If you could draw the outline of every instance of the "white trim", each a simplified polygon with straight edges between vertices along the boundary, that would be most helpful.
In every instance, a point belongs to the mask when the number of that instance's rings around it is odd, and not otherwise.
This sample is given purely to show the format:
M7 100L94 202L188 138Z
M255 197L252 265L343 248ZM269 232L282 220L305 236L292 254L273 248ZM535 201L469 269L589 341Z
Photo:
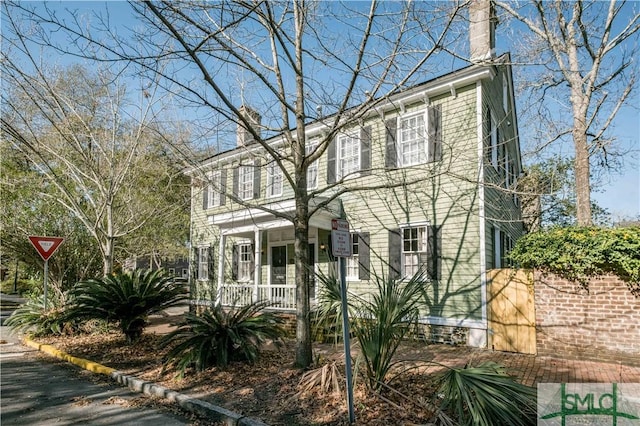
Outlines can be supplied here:
M402 114L397 117L396 132L396 155L399 167L410 167L427 163L429 158L428 149L429 144L428 137L429 132L428 123L427 108L426 108L406 114ZM402 121L409 119L422 116L423 122L423 131L422 138L424 158L423 161L413 162L409 164L405 164L403 160L403 154L401 149L402 143L401 137L402 133Z
M244 164L238 165L238 180L237 184L238 188L238 198L244 201L253 199L255 190L254 188L255 174L260 169L257 169L253 166ZM247 177L249 175L248 183L246 184L249 189L242 187Z
M385 111L398 110L397 105L400 99L407 105L416 102L422 102L444 93L450 93L451 87L460 88L487 78L493 79L496 75L495 66L475 65L467 69L454 72L449 75L438 78L433 81L434 86L424 88L424 85L395 94L377 104L372 105L371 109L362 117L366 119L376 115L384 115ZM221 163L229 164L236 158L258 153L264 153L264 148L259 142L249 147L244 147L220 153L209 161L202 164L186 170L184 174L195 175L196 171L210 168L214 165ZM321 121L317 121L306 126L305 137L309 138L320 135L327 130L328 126ZM284 136L279 135L266 143L275 149L285 142ZM338 126L345 125L348 119L346 118L339 121Z
M485 214L484 159L483 113L482 84L479 80L476 84L476 108L478 155L478 183L479 223L479 235L480 243L479 250L480 272L481 310L482 321L486 330L487 326L487 287L486 264L486 228L485 230L486 222Z
M426 316L424 317L420 317L418 321L419 323L424 324L443 326L459 327L487 329L487 324L486 320L478 320L462 319L448 318L433 316Z
M336 179L338 180L358 177L361 169L361 144L359 128L338 135L336 139ZM343 143L347 138L350 144L354 144L357 149L357 165L355 169L345 174L341 163L343 159L342 153L343 149Z
M267 169L266 173L267 177L266 188L266 198L274 198L282 196L283 192L283 173L276 161L273 161L267 164ZM278 187L275 186L276 180L278 183ZM276 192L272 191L275 189L279 190Z

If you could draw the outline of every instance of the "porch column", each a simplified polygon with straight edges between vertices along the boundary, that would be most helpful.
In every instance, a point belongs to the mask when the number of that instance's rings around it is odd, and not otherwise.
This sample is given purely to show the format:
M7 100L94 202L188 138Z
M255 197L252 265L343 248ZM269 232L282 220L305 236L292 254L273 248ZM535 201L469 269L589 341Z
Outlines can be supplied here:
M261 251L262 243L261 245L262 237L262 232L259 228L255 230L254 247L254 280L253 301L256 302L259 296L258 287L261 281Z
M217 279L218 283L216 295L216 305L221 304L221 299L222 291L224 284L224 258L226 239L226 235L222 234L221 233L219 242L218 263L218 275Z

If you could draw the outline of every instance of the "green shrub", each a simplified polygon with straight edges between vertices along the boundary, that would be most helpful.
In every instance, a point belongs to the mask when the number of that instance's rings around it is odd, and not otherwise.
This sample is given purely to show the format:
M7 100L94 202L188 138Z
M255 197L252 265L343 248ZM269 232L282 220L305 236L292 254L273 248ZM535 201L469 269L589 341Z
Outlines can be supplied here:
M448 368L438 380L438 389L437 394L441 399L441 409L452 414L461 425L486 426L506 425L513 426L535 425L536 414L536 389L518 383L510 376L506 374L504 368L492 362L487 362L476 367Z
M75 317L85 319L100 319L117 323L129 342L133 342L140 337L146 325L148 316L175 305L185 299L185 292L183 283L176 281L172 277L166 276L160 271L146 271L138 270L132 273L123 273L112 275L99 279L92 279L78 283L72 290L76 303L72 313Z
M17 290L17 294L24 295L36 292L36 289L40 294L42 291L42 283L38 281L34 280L26 279L19 278L16 284ZM7 294L14 294L14 280L15 279L11 278L4 281L0 284L0 292Z
M365 371L366 383L369 388L379 390L382 384L388 384L393 378L386 377L394 365L393 357L405 336L415 327L419 316L419 311L418 307L425 288L429 283L425 274L419 273L407 281L398 281L388 278L376 277L377 291L368 298L359 298L355 305L356 314L352 321L351 329L360 347Z
M276 345L280 345L284 331L281 325L284 320L273 313L262 310L270 304L266 302L256 302L243 307L226 310L219 305L207 309L200 315L188 313L178 328L164 337L159 345L163 348L171 347L166 357L165 366L175 366L183 376L187 368L194 367L198 372L212 366L226 367L231 361L244 361L253 362L258 358L260 347L268 339L273 339Z
M15 310L5 324L13 329L12 330L20 332L29 332L36 336L59 335L72 333L78 330L80 323L79 319L73 318L70 314L70 299L68 293L60 293L52 292L47 298L47 310L44 309L44 295L34 296L29 296L26 302Z
M321 337L322 341L331 340L336 344L342 337L342 330L343 326L341 298L340 281L334 274L325 274L321 271L317 271L316 275L321 285L318 290L317 303L312 314L315 335ZM348 304L350 305L355 296L348 297ZM348 306L351 311L353 306Z
M631 292L640 298L640 227L616 228L581 227L568 227L566 228L555 228L526 235L519 240L510 254L511 259L524 268L530 268L552 273L567 279L579 282L587 289L589 277L605 274L615 274L627 283Z

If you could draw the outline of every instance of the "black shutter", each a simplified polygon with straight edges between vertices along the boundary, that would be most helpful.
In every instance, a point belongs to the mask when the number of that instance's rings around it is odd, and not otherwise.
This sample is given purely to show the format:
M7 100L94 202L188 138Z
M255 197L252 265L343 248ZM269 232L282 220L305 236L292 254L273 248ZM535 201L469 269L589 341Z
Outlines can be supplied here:
M327 150L327 183L331 184L336 182L336 139L334 138L329 144Z
M397 130L397 121L394 117L393 119L386 120L385 124L386 130L386 145L385 168L397 168L397 148L396 144Z
M359 274L358 278L361 280L370 280L370 233L366 232L361 232L363 233L358 233L358 250Z
M492 144L491 140L492 130L492 123L490 110L488 105L483 105L483 116L484 124L483 128L486 129L486 133L484 136L484 144L485 162L488 164L492 164Z
M260 161L261 160L257 159L254 161L253 182L253 199L257 199L260 198L260 194L261 188L260 189L261 175Z
M238 197L239 197L239 173L241 165L233 169L233 186L232 190L233 192L233 196Z
M392 230L389 230L388 241L389 263L389 279L397 279L401 278L401 260L402 242L402 238L400 229L396 229Z
M360 147L361 163L360 167L361 171L361 175L371 175L371 126L367 126L361 129L360 136Z
M206 179L204 184L203 187L202 208L205 211L208 207L208 190L211 184L208 181L208 179Z
M441 280L441 227L434 225L427 228L427 249L426 270L429 277L433 280Z
M252 282L254 281L255 273L255 248L255 242L252 242L251 245L251 252L250 257L252 260L252 264L250 276Z
M215 272L215 259L214 252L215 252L214 248L211 244L208 248L207 257L208 262L207 269L208 278L209 282L213 283L216 281ZM212 288L213 293L211 294L215 294L214 288Z
M193 262L194 262L192 266L192 276L195 280L199 279L199 250L196 246L193 249Z
M440 161L442 158L442 133L441 129L442 123L442 114L440 105L435 105L427 109L428 111L428 162Z
M226 202L226 187L227 171L228 170L224 169L220 171L220 206L224 206Z
M239 265L238 258L239 254L238 250L238 246L239 245L235 244L232 247L232 260L231 264L232 268L232 280L237 282L238 278L238 263Z

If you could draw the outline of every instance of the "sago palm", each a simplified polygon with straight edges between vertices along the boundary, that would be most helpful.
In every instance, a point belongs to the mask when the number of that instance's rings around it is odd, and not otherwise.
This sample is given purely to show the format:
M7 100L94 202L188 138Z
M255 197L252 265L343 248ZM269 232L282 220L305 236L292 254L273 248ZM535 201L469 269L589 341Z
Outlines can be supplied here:
M207 309L200 315L192 313L187 314L183 323L179 324L178 328L164 337L160 344L161 348L170 347L165 362L165 366L175 366L183 376L187 368L194 367L198 372L212 366L226 367L230 361L237 360L253 362L259 357L260 346L270 339L278 346L285 331L281 328L282 318L271 312L262 311L270 304L266 302L256 302L240 308L232 308L226 309L219 305Z
M76 305L73 312L78 318L95 319L102 319L117 323L129 342L137 340L141 335L147 323L148 316L175 305L184 300L186 296L183 284L164 274L160 271L137 270L132 273L122 273L80 282L73 288L72 292L75 297Z

